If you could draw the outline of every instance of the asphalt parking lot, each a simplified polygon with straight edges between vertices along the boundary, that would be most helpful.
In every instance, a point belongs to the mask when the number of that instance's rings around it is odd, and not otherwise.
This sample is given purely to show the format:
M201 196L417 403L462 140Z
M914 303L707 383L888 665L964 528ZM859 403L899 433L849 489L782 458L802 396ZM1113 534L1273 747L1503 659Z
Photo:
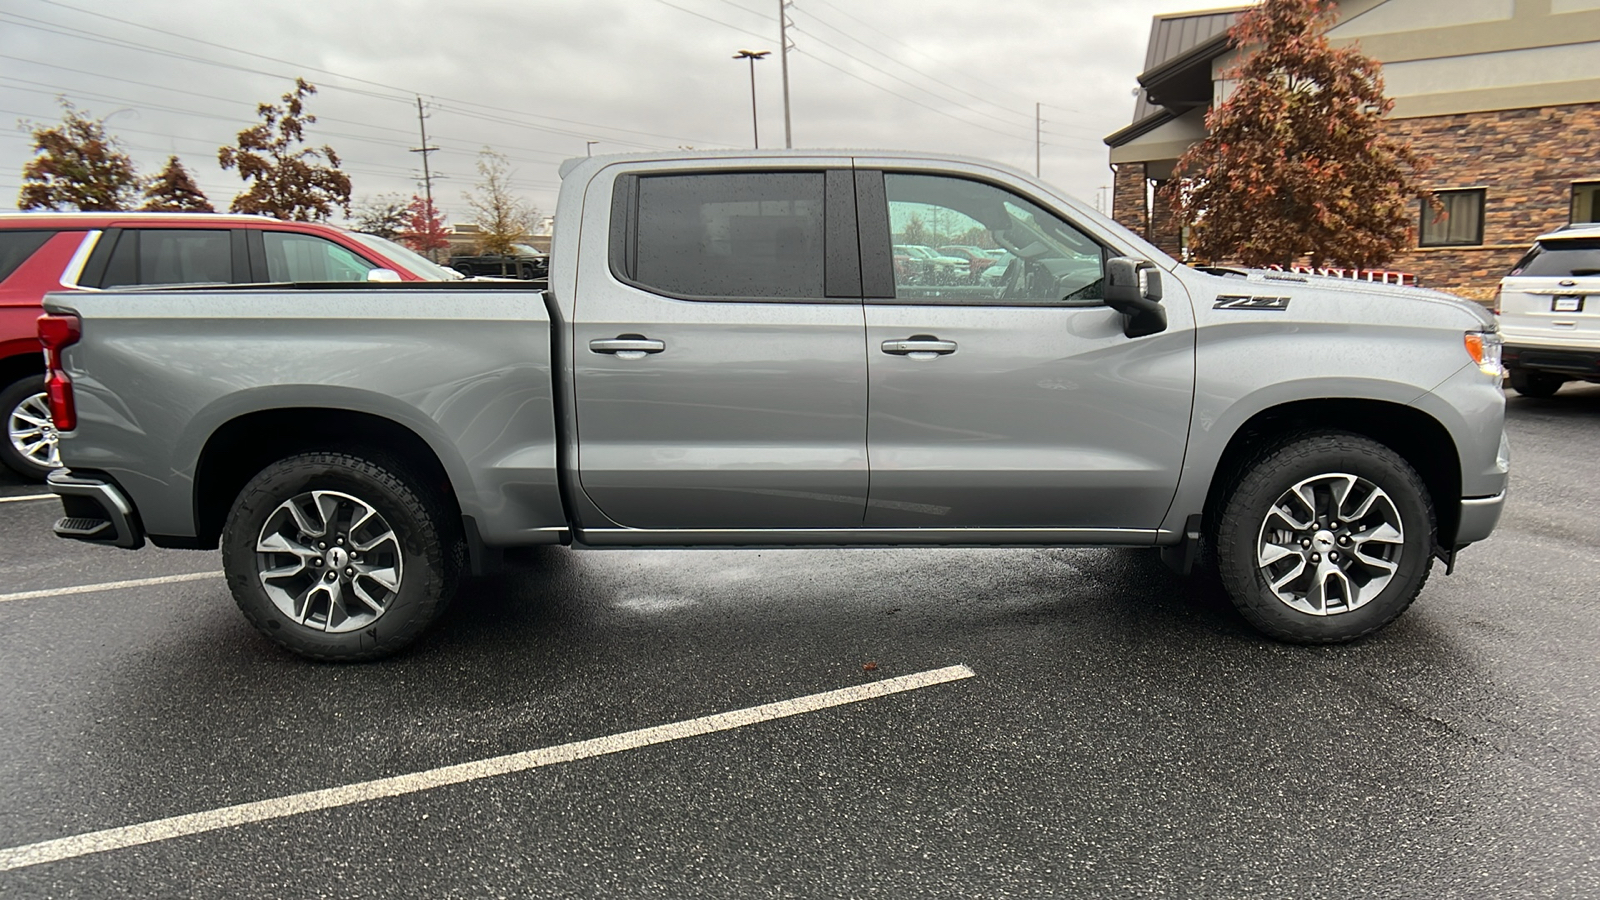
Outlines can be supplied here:
M538 551L519 556L515 573L467 582L441 625L412 652L380 664L313 665L284 654L249 629L224 590L215 553L95 549L51 537L56 502L20 499L39 490L1 475L0 480L0 897L232 897L767 896L1577 897L1600 895L1600 762L1600 386L1569 386L1549 401L1512 397L1513 496L1495 538L1464 553L1453 577L1437 566L1417 605L1391 629L1351 646L1303 649L1258 639L1214 592L1168 574L1146 553L1106 550ZM41 844L71 851L55 861L33 861ZM75 593L63 589L126 581L134 586Z

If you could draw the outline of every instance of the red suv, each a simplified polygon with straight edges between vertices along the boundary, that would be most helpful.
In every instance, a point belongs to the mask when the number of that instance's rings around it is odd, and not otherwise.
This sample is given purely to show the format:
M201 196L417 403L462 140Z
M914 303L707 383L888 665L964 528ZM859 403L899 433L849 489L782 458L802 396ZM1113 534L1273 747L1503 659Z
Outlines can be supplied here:
M62 290L92 290L139 285L452 280L460 276L391 241L330 226L239 215L168 213L29 213L0 213L0 415L5 416L6 436L0 443L0 462L38 482L60 462L44 389L42 352L35 330L44 293Z

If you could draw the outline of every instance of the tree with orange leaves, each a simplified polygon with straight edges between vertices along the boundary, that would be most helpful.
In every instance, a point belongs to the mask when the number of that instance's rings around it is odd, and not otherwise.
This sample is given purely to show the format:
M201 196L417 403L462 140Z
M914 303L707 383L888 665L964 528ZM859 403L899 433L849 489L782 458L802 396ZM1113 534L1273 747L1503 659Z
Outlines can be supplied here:
M1408 144L1386 135L1383 121L1393 102L1385 97L1380 65L1354 48L1332 49L1325 35L1335 16L1329 0L1265 0L1239 17L1230 33L1232 45L1244 49L1243 60L1224 76L1238 86L1206 116L1209 137L1186 150L1177 166L1178 176L1164 188L1190 232L1189 246L1194 257L1207 260L1236 260L1248 266L1288 265L1307 257L1312 266L1380 267L1410 244L1417 200L1432 201L1418 180L1428 165Z

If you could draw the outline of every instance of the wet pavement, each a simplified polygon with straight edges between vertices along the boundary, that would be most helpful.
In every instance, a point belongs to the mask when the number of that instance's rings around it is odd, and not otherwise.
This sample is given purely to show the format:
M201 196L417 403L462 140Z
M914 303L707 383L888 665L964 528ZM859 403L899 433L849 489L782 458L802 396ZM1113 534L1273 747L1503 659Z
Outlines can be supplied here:
M1169 575L1149 553L1121 550L534 551L518 554L512 573L467 582L441 624L410 653L373 665L306 664L255 635L216 578L0 601L0 849L567 744L964 664L973 677L661 743L0 872L0 897L222 897L770 896L1573 897L1600 895L1600 386L1569 386L1549 401L1512 397L1513 492L1497 535L1464 553L1450 578L1438 565L1414 608L1382 634L1348 646L1304 649L1259 639L1210 588ZM0 594L217 570L216 553L93 548L52 538L55 501L0 502ZM0 498L39 490L0 475Z

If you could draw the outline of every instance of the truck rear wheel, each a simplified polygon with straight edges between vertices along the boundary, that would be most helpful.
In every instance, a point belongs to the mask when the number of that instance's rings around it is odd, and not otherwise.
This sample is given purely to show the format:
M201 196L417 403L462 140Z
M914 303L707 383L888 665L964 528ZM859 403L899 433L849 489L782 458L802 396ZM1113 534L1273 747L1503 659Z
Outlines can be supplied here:
M1239 611L1255 627L1272 638L1299 643L1331 643L1352 640L1382 628L1405 611L1423 587L1431 565L1435 521L1429 493L1414 469L1394 451L1369 439L1342 431L1298 436L1269 448L1247 465L1224 503L1215 531L1216 560L1223 583Z
M453 594L464 554L457 528L436 497L429 496L399 463L342 453L314 452L289 457L265 468L244 487L228 515L221 542L224 567L235 602L254 626L278 645L307 658L330 661L363 661L390 655L411 643L443 612Z

